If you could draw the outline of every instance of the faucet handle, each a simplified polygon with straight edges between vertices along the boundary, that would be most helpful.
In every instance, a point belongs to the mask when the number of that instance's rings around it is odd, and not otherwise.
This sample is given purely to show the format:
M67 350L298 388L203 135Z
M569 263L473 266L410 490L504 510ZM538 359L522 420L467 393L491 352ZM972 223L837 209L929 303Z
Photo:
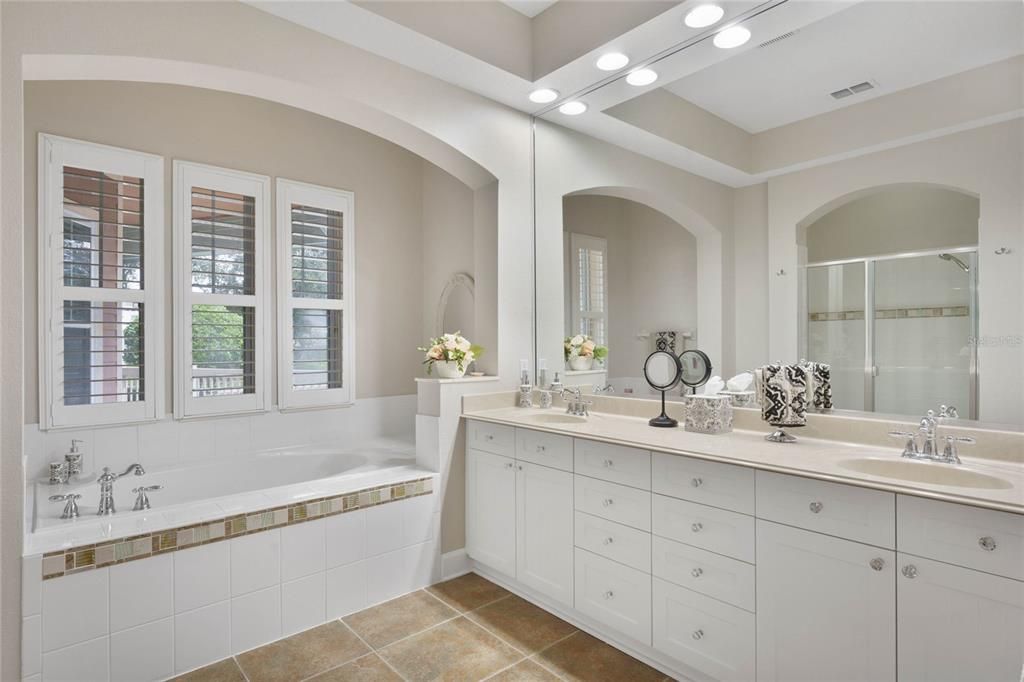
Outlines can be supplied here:
M65 501L66 503L60 518L65 520L75 518L79 516L79 511L77 501L83 495L75 493L63 494L53 495L49 497L49 501L54 502L61 501Z
M138 493L133 507L133 511L138 511L150 509L150 503L148 497L149 492L157 491L163 489L163 485L159 485L142 486L132 489L132 493Z
M945 446L943 454L943 459L949 462L957 464L961 463L958 453L958 444L973 445L977 443L976 439L972 437L947 435L945 438Z
M906 442L904 447L903 456L911 456L915 455L917 451L916 446L915 434L909 431L897 430L892 430L888 432L888 436L895 438L905 438Z

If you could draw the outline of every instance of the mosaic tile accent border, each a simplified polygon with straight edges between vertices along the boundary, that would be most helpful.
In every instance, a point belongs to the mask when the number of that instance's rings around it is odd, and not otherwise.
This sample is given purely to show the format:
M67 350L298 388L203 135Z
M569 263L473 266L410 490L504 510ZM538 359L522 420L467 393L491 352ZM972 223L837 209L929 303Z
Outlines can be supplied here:
M939 317L965 317L969 315L969 308L965 306L952 306L948 307L932 307L888 309L876 310L875 319L893 319ZM865 315L863 310L809 313L809 320L813 322L826 321L863 320Z
M433 479L428 477L356 491L248 513L140 535L107 540L102 542L45 553L42 559L42 579L47 580L107 566L132 561L259 532L428 494L433 493Z

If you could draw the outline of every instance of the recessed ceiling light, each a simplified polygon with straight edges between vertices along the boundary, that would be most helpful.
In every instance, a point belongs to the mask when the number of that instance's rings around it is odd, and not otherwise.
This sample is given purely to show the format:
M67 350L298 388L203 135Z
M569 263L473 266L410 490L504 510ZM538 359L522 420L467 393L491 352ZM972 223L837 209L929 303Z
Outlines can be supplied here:
M583 114L587 109L587 105L580 101L571 101L563 104L559 107L559 111L563 114L573 116Z
M621 53L614 52L602 55L596 62L596 67L603 71L612 71L620 69L626 66L629 62L629 58L625 55Z
M628 74L626 79L629 84L635 86L646 86L656 81L658 77L657 73L651 69L646 68L642 68Z
M543 88L532 91L529 95L529 98L533 103L544 104L552 102L557 99L559 93L555 90L548 88Z
M735 25L727 28L716 34L713 40L714 46L724 49L731 49L743 45L750 39L751 35L750 31L744 27L739 25Z
M687 26L693 28L702 28L710 26L719 21L724 15L724 9L714 4L703 4L695 7L686 14L684 21Z

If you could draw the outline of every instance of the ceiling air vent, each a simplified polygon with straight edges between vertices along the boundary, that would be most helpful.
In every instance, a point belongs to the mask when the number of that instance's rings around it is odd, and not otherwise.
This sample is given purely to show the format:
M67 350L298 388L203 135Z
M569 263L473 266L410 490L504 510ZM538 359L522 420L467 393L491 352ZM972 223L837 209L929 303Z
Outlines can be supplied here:
M863 93L876 87L872 82L865 81L830 93L831 97L837 100L845 98L853 95Z
M757 48L764 48L775 44L792 37L796 35L800 31L795 30L780 35L759 44Z

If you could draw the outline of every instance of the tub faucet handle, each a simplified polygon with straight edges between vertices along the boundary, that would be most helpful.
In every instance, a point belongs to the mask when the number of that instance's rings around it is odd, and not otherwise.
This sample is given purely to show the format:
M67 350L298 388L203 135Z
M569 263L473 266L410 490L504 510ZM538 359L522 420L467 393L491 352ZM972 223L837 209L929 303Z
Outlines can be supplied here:
M79 511L77 501L83 495L75 493L54 495L49 497L49 501L53 502L62 501L66 503L60 518L65 520L79 517Z
M150 503L148 497L149 492L157 491L162 489L163 485L152 485L148 486L143 486L132 489L132 493L138 493L133 507L133 511L147 510L150 509Z

